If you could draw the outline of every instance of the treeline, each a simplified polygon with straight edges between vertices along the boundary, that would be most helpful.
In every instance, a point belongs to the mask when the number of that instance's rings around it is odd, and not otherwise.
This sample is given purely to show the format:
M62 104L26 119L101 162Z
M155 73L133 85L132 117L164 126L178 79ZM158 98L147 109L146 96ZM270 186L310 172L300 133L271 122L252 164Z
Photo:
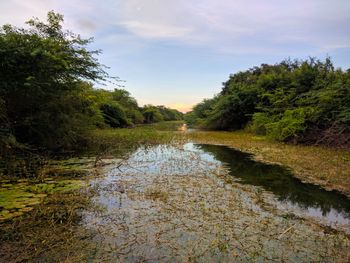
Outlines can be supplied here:
M257 134L264 135L276 140L298 143L319 144L325 144L333 146L339 146L350 147L350 70L335 69L332 62L328 57L324 62L314 58L310 58L306 60L285 60L275 65L264 64L230 76L228 81L223 84L222 91L212 99L207 99L198 104L184 117L190 125L199 126L203 128L223 130L233 130L246 129Z
M164 121L168 121L183 120L183 113L179 112L179 111L162 106L146 105L142 107L139 106L135 98L131 97L129 92L123 89L114 89L114 91L110 91L101 89L95 89L91 86L90 93L86 96L93 100L98 111L99 118L95 120L95 126L101 128L111 127L114 128L120 128L131 127L138 124L149 124Z
M64 150L75 149L83 143L86 132L92 129L110 127L115 128L132 126L137 124L158 122L164 120L177 120L182 118L182 113L162 106L147 105L141 108L125 89L117 89L110 91L94 88L92 83L107 81L117 84L119 78L111 78L106 72L104 66L99 63L96 57L100 51L90 51L87 47L92 39L83 39L78 35L62 29L63 16L53 12L48 12L47 22L42 22L37 19L33 19L27 22L28 28L19 28L9 25L4 25L0 31L0 152L3 156L16 149Z

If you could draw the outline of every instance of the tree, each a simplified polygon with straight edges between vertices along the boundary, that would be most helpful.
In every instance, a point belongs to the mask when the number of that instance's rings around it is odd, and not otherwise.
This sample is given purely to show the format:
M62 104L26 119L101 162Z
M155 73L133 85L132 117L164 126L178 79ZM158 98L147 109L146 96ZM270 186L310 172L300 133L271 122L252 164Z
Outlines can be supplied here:
M0 31L0 95L5 106L7 119L9 128L16 139L22 143L54 149L58 149L72 146L89 124L87 116L92 113L89 109L91 102L80 95L87 90L82 83L86 81L105 81L109 76L95 57L100 51L90 51L85 47L93 40L89 39L83 39L79 36L62 29L63 16L52 11L47 14L47 24L36 19L32 19L27 22L29 29L17 28L10 25L4 25Z
M310 143L321 143L338 146L350 147L350 71L344 71L340 69L335 70L332 61L328 57L324 62L313 58L305 60L286 60L274 65L263 64L259 67L255 67L246 71L230 75L229 80L223 83L222 92L210 100L205 100L197 105L187 117L190 122L204 125L208 128L231 130L247 128L256 133L266 135L274 139L282 141Z
M105 121L106 124L113 128L118 128L125 127L129 125L125 112L121 106L116 103L112 103L114 104L103 104L100 108L103 114Z
M144 107L143 114L144 118L144 122L147 124L163 121L164 120L162 115L157 107L151 105L147 105Z

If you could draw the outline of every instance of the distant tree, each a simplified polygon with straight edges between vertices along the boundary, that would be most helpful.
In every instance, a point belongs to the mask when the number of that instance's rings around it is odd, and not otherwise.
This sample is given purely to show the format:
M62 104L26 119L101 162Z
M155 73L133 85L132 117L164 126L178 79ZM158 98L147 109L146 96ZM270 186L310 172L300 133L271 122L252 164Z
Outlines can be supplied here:
M174 109L171 109L164 106L157 106L157 108L163 117L163 120L166 121L172 121L179 120L183 119L183 114L180 112Z
M137 124L142 124L144 119L141 110L135 98L131 97L130 93L128 91L121 89L114 89L114 90L111 95L112 95L112 100L115 101L124 108L125 111L130 123Z
M114 104L103 104L100 108L103 114L105 121L106 124L113 128L118 128L125 127L129 125L127 117L122 107L116 103L112 103Z
M158 122L165 120L164 119L158 108L154 106L150 105L146 105L144 108L143 113L144 118L144 122L148 124Z

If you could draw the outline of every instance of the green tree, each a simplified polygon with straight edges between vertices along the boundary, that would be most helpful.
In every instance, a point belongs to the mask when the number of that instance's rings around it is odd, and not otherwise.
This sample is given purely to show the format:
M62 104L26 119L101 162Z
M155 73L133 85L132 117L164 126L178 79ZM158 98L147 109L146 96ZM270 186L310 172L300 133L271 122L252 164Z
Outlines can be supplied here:
M86 81L102 81L109 77L95 57L100 51L90 51L85 47L93 40L89 39L83 39L79 36L62 29L63 16L50 11L47 16L47 23L34 19L28 21L29 29L17 28L10 25L4 25L0 31L0 95L5 106L8 125L15 138L21 143L29 144L53 149L57 149L70 147L79 139L81 134L90 123L88 118L93 112L88 109L93 104L82 95L87 90L81 82Z
M157 107L151 105L147 105L144 107L143 114L144 118L144 122L148 124L162 121L164 120L162 115Z
M221 93L209 101L205 100L194 107L193 111L187 117L190 121L204 124L207 128L231 130L248 127L251 131L268 136L276 140L309 143L321 143L338 146L350 147L350 72L335 68L329 57L324 62L313 58L305 60L286 60L274 65L261 64L263 65L230 76L228 81L224 82Z
M124 110L123 109L119 104L115 103L111 104L103 104L100 108L103 114L105 121L106 124L113 128L118 128L125 127L129 125L127 117Z

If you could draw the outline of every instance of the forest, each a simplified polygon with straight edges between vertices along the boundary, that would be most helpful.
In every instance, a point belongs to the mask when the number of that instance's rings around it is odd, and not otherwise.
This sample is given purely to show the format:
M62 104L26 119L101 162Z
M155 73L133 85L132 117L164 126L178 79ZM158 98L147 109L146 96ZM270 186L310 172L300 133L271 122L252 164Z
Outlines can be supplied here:
M319 144L342 147L350 147L350 70L343 70L334 66L330 58L323 61L313 58L303 60L295 60L287 59L275 65L262 64L245 71L230 75L229 79L224 83L221 92L213 98L205 100L195 106L192 111L186 114L185 119L190 125L207 129L220 130L238 130L243 129L259 135L265 135L274 140L285 142L312 144Z
M183 114L179 111L162 106L145 105L141 107L128 91L121 88L119 78L107 75L106 67L98 62L97 57L100 51L87 49L93 39L83 39L78 35L62 29L63 15L49 11L47 23L34 19L27 21L28 28L19 28L9 25L4 25L0 32L0 134L0 151L2 156L21 149L39 149L43 152L48 151L77 150L83 146L87 131L94 129L121 128L130 127L141 124L148 124L163 121L182 120ZM104 83L118 87L113 90L100 89Z

